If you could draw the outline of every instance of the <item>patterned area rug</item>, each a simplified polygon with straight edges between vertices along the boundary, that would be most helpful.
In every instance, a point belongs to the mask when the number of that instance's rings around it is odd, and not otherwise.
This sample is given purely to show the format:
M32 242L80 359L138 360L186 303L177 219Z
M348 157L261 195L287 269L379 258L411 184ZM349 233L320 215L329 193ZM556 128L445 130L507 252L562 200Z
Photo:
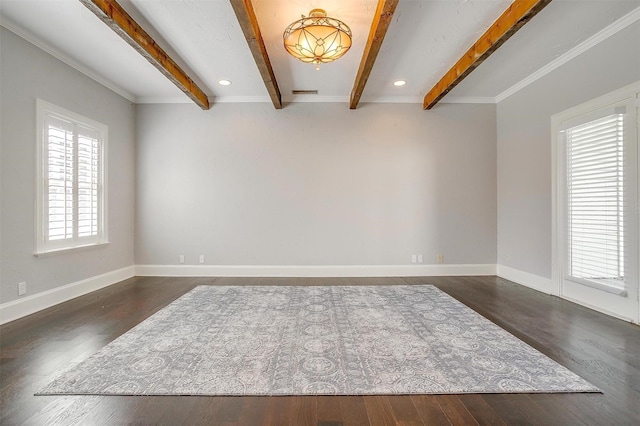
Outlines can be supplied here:
M575 392L599 392L595 387L433 286L405 286L288 287L282 286L199 286L138 325L77 366L64 373L41 391L39 395L62 394L120 395L328 395Z

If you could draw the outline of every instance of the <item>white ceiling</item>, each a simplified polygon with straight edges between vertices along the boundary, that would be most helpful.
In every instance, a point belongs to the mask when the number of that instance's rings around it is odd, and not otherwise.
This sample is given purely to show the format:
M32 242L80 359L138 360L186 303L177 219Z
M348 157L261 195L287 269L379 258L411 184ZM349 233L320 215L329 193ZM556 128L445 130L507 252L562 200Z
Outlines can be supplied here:
M254 8L277 80L284 101L327 101L348 102L378 0L253 0ZM512 0L400 0L362 98L362 102L422 102L423 96L510 4ZM215 102L271 102L230 3L226 0L120 0L123 6L188 73ZM0 23L6 27L135 102L191 102L184 94L77 0L0 0ZM554 0L451 92L443 101L494 101L532 74L626 16L626 22L639 20L640 0ZM296 61L283 50L282 33L287 25L315 7L324 8L329 15L348 23L354 35L353 47L344 57L333 63L322 65L318 72L313 65ZM292 89L318 90L318 95L291 96ZM398 79L406 80L408 85L398 88L391 84ZM221 79L231 80L234 84L224 87L217 83Z

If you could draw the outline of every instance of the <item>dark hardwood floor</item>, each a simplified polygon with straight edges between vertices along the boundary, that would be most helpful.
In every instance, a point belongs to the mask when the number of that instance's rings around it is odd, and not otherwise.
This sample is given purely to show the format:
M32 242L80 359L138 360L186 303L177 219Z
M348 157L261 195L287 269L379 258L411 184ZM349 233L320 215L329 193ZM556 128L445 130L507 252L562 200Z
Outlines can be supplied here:
M76 299L0 327L0 424L5 425L27 424L42 425L60 424L81 425L165 424L249 425L258 424L281 425L464 425L487 424L544 425L640 425L640 327L598 313L555 297L545 295L496 277L348 278L163 278L137 277ZM342 285L407 284L433 284L532 346L602 389L603 394L498 394L318 397L310 396L286 397L127 397L105 396L33 396L35 392L55 377L60 371L76 364L197 285L204 284L223 285Z

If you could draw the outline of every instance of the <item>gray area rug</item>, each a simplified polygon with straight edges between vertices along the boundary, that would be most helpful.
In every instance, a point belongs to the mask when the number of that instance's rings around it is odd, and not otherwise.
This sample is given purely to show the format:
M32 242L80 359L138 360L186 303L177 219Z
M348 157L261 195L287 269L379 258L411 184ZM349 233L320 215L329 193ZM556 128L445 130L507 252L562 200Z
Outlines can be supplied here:
M341 287L267 286L199 286L138 325L77 366L64 373L37 394L136 395L328 395L490 393L597 392L597 388L433 286L345 286Z

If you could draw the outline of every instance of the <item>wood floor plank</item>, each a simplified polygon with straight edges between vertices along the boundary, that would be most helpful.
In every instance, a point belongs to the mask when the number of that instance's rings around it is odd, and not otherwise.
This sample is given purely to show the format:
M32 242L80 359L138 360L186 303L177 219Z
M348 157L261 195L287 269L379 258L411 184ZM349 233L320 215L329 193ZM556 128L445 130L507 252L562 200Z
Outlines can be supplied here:
M370 423L373 426L380 426L391 425L397 423L390 402L386 396L378 395L374 395L372 396L365 396L363 397Z
M225 423L233 423L237 422L240 417L243 407L242 397L228 396L230 397L216 397L220 402L220 409L217 416L218 421Z
M101 399L107 398L103 396L64 396L52 399L50 403L45 406L26 421L29 424L56 425L77 425L86 423L84 418L91 413L96 411L101 403Z
M443 411L453 426L454 425L478 425L478 421L473 416L461 401L457 395L439 395L437 400Z
M343 423L343 415L340 397L330 396L318 396L316 400L317 406L317 415L318 425L323 424L327 426L341 424Z
M549 417L564 424L579 425L586 425L591 424L591 420L583 419L574 415L571 411L567 409L567 401L565 398L566 395L556 395L560 398L555 399L564 399L563 404L549 403L544 397L544 395L532 395L531 400L543 411L548 413Z
M344 396L339 398L343 415L343 420L344 426L370 425L370 422L363 396Z
M407 425L423 426L425 424L423 421L411 399L404 396L392 395L387 397L392 410L393 416L396 422L400 424Z
M82 420L84 425L107 426L128 424L132 425L139 424L143 424L149 421L151 416L142 415L144 412L141 403L144 402L145 397L109 397L105 400L86 416Z
M531 419L521 410L517 406L513 404L501 394L485 394L480 396L493 411L502 423L509 425L520 425L522 426L540 424Z
M277 397L272 397L267 400L262 425L276 426L289 424L291 417L292 419L293 398L289 397L279 396Z
M504 425L506 424L481 395L477 394L467 394L465 395L458 395L460 400L470 413L479 425Z
M447 426L452 424L442 410L441 406L437 403L437 396L431 395L412 395L410 398L416 408L419 415L423 421L423 424L437 426Z
M219 419L219 414L225 403L218 397L205 398L197 397L197 400L187 414L186 419L181 423L192 425L202 425L211 424L213 420Z
M290 398L292 400L291 405L291 416L288 424L303 425L313 425L317 424L317 401L315 396L294 396Z
M378 424L416 425L487 424L547 425L636 424L640 398L640 327L618 320L558 298L540 293L496 277L313 278L192 278L136 277L18 320L0 327L0 424L15 425L83 424L98 425L147 424L268 425L309 424L324 426L342 426ZM602 394L530 394L297 397L170 397L60 396L33 396L36 392L56 377L61 370L78 363L198 285L382 285L387 284L433 284L522 340L602 389Z
M263 424L266 416L267 403L269 398L263 397L250 396L248 397L241 397L243 405L239 415L237 425L258 425Z

